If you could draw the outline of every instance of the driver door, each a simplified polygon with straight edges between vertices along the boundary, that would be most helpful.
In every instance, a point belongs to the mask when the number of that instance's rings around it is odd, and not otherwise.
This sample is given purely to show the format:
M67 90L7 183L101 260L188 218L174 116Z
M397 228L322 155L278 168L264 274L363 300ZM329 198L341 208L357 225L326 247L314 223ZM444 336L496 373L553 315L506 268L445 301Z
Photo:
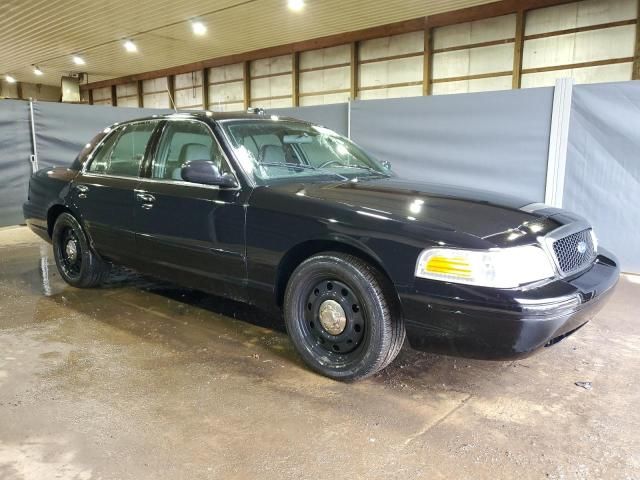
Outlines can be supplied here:
M159 276L174 280L189 286L222 294L226 296L243 297L246 277L244 221L245 192L239 188L229 188L185 182L181 176L181 167L186 162L194 160L210 160L217 164L221 172L232 173L228 161L209 126L202 121L185 119L174 119L166 121L154 156L148 170L135 191L136 205L136 242L140 257L149 271Z

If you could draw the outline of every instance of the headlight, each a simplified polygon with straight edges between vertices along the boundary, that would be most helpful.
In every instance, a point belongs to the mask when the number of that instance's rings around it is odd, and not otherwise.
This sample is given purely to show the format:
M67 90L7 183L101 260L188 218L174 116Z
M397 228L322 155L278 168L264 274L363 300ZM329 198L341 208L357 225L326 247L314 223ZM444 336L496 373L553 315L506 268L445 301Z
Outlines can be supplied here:
M548 255L540 248L536 246L524 246L482 251L436 248L424 250L420 255L417 262L415 274L418 277L457 283L498 288L513 288L528 283L552 277L555 273Z

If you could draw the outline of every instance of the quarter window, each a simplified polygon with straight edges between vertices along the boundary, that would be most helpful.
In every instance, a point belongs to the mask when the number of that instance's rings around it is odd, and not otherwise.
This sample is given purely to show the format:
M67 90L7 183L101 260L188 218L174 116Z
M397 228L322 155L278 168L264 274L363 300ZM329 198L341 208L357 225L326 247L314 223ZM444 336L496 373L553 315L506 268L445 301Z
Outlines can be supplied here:
M118 176L129 176L134 177L139 176L140 166L144 158L147 146L157 122L142 122L126 125L118 131L111 134L96 153L94 158L87 171Z
M161 139L157 155L152 167L152 179L182 180L181 169L186 162L194 160L205 160L213 162L222 174L230 171L223 154L217 142L206 125L200 122L188 121L169 121Z

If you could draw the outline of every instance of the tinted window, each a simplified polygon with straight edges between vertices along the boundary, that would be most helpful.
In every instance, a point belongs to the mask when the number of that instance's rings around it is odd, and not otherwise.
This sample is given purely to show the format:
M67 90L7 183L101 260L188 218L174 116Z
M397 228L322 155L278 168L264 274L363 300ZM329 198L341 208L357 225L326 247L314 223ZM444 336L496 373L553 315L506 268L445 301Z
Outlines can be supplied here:
M226 132L240 166L259 184L265 184L274 179L298 179L311 176L326 176L348 179L357 176L390 176L389 172L384 169L382 165L349 140L326 128L301 122L273 119L274 120L262 119L258 120L230 120L220 122Z
M101 173L120 176L139 176L140 165L144 157L147 144L156 125L156 122L142 122L138 123L125 125L114 134L110 135L96 154L88 169L90 172Z
M106 128L95 136L91 141L85 144L83 148L77 156L74 161L71 168L75 170L79 170L82 166L88 156L102 140L111 130L110 128Z
M220 147L207 126L201 122L185 121L169 121L162 136L157 155L152 167L152 178L182 180L181 173L181 167L187 162L193 160L208 160L214 162L221 172L230 172Z

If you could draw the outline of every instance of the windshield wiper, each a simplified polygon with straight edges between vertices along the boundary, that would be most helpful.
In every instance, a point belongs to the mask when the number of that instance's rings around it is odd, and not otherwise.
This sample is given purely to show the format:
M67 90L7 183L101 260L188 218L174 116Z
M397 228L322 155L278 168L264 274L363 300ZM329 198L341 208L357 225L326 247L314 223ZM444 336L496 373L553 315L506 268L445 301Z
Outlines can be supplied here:
M283 163L275 162L259 162L259 165L270 166L282 167L291 168L297 168L304 169L317 170L317 168L313 166L309 165L300 164L291 162L281 162Z
M272 166L277 166L289 168L296 168L312 170L319 170L318 168L310 165L299 164L290 162L281 163L275 162L261 162L257 165ZM329 171L330 172L323 172L323 174L328 173L338 177L342 180L348 180L347 178L337 172L333 172Z
M391 175L387 173L383 172L382 172L371 167L361 165L341 164L337 164L337 166L344 168L354 168L366 170L373 173L377 175L381 175L386 177L390 177Z

